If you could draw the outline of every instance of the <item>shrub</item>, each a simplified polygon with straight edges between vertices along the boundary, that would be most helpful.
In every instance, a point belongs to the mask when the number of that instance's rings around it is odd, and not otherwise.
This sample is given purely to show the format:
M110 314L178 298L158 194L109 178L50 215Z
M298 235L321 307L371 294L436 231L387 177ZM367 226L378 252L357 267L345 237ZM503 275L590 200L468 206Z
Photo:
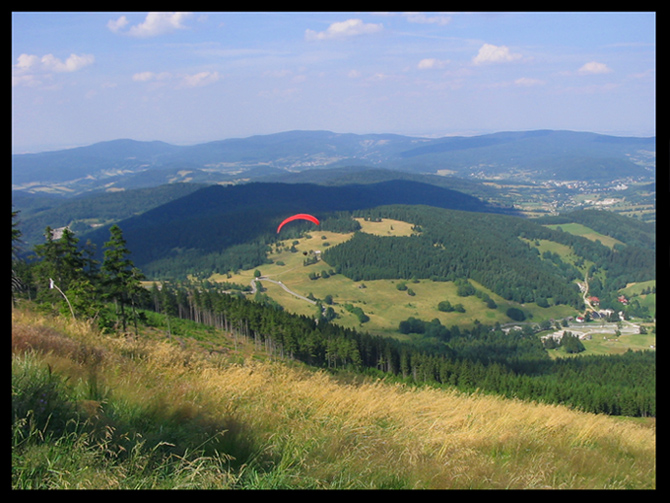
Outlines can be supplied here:
M510 318L515 321L523 321L526 319L525 315L522 310L514 307L511 307L506 311L506 315Z

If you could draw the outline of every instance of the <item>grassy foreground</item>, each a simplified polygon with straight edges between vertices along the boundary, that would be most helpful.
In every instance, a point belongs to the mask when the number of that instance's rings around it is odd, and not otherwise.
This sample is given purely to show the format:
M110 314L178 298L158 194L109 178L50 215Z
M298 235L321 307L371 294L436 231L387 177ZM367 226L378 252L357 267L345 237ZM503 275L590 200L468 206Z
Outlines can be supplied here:
M321 489L606 488L610 489L655 488L655 424L578 412L561 407L427 388L416 388L369 379L338 377L286 363L269 361L239 342L219 343L219 351L205 351L202 343L172 340L157 332L137 339L99 334L82 322L46 317L22 308L12 313L12 488L151 489L219 488L224 489Z

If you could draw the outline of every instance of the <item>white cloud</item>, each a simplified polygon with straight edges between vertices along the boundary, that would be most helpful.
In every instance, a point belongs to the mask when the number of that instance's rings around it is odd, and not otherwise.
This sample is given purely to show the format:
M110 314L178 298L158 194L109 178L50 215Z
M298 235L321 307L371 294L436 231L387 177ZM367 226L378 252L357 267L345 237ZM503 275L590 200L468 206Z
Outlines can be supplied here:
M80 55L72 54L64 61L56 57L52 54L48 54L41 57L24 53L17 57L17 64L12 67L12 85L40 85L40 80L39 75L48 75L56 73L74 72L94 63L95 59L93 55L85 54Z
M158 81L170 79L173 75L168 72L155 73L149 71L137 73L132 76L133 81L141 82Z
M186 75L182 77L179 87L186 88L201 87L217 82L221 78L218 72L203 71L196 74L190 75Z
M216 82L221 79L220 73L216 72L205 71L193 74L175 75L169 72L163 72L157 73L148 71L134 74L131 80L138 82L169 82L176 83L174 87L178 89L185 88L202 87Z
M449 62L449 60L440 60L433 58L425 58L420 61L417 66L418 69L437 69L444 68Z
M383 29L383 24L365 23L359 19L350 19L346 21L332 23L324 32L318 32L308 29L306 30L305 35L306 40L321 40L341 38L365 34L377 33Z
M176 30L185 28L184 21L193 15L188 12L149 12L143 22L130 27L125 33L135 37L144 38L157 36L172 32ZM116 20L110 20L107 24L108 29L115 33L121 33L123 29L130 23L124 15Z
M112 20L108 21L107 26L109 30L115 33L119 32L119 31L125 27L128 23L129 22L125 16L121 16L120 18L116 20Z
M93 55L84 54L80 55L72 54L64 61L61 60L55 57L51 54L47 54L41 58L41 62L45 70L56 72L72 72L80 69L93 63L95 59Z
M578 71L579 74L584 75L602 74L611 72L612 71L606 64L593 61L583 65Z
M484 44L479 50L478 54L472 60L474 64L478 65L482 64L510 62L521 58L520 54L511 53L507 46L497 46L490 44Z
M21 54L18 58L18 63L16 66L17 69L22 70L28 70L32 67L39 62L39 57L35 55Z

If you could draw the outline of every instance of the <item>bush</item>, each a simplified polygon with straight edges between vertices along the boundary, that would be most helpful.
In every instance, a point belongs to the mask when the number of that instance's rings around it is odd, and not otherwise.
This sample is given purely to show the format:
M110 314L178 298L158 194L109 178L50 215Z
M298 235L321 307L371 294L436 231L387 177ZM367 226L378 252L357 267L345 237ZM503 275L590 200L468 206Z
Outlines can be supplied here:
M441 301L438 305L438 310L442 312L450 312L454 311L454 309L450 302L447 300L443 301Z
M569 332L565 332L561 339L560 346L564 349L566 353L571 354L578 353L586 350L584 346L577 336L574 335Z
M408 319L400 322L399 325L399 331L404 334L414 333L423 334L426 329L424 321L413 317L409 317Z
M526 319L525 315L522 310L517 308L511 307L506 311L506 315L510 318L515 321L523 321Z
M465 297L476 294L476 290L469 282L465 280L465 281L456 281L457 287L457 296Z

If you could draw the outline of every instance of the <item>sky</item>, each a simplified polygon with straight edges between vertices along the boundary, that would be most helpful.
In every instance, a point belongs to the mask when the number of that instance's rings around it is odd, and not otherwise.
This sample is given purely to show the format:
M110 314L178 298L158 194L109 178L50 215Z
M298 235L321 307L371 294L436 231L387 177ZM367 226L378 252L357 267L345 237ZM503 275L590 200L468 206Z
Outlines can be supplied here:
M18 153L63 149L123 138L187 145L295 130L325 130L341 133L387 133L432 137L541 129L562 129L628 136L655 136L656 14L651 12L102 12L12 12L12 151Z

